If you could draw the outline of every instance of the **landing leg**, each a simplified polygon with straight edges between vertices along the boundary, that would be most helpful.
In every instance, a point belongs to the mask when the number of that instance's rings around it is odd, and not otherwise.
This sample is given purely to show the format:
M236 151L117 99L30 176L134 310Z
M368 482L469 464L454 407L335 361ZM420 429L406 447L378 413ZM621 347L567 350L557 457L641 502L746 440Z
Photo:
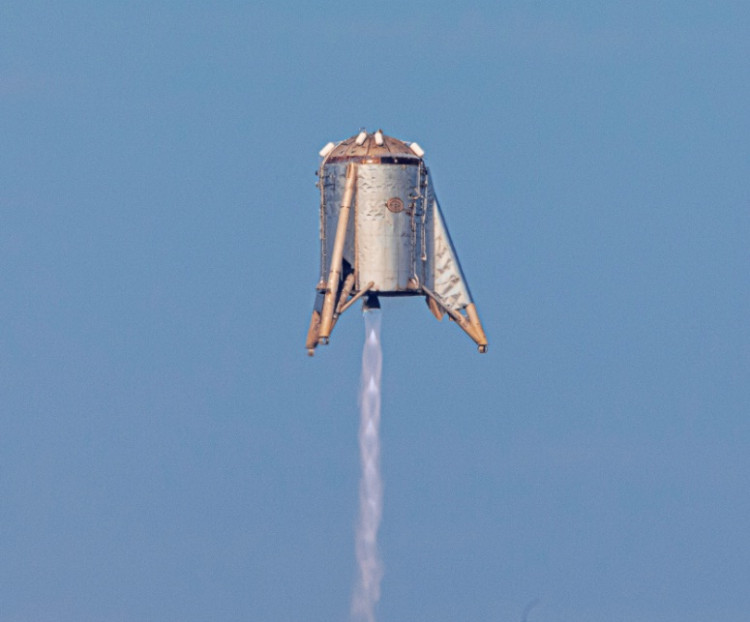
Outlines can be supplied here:
M306 347L309 356L313 356L315 348L316 348L319 342L319 334L321 318L321 313L324 301L324 293L319 291L316 296L315 304L313 309L309 328L306 341Z

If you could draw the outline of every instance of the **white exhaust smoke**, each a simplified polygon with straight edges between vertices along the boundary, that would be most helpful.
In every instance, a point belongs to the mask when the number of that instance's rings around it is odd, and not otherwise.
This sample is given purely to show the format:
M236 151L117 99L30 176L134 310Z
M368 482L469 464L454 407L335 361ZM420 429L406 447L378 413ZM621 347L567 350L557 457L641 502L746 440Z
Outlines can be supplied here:
M352 602L352 619L358 622L375 622L375 606L380 596L380 583L383 572L377 546L377 535L382 513L383 486L380 471L380 449L379 432L381 401L381 386L382 352L380 340L381 314L377 308L364 311L365 330L359 403L361 416L360 420L359 439L362 472L359 489L359 515L356 533L356 556L359 572Z

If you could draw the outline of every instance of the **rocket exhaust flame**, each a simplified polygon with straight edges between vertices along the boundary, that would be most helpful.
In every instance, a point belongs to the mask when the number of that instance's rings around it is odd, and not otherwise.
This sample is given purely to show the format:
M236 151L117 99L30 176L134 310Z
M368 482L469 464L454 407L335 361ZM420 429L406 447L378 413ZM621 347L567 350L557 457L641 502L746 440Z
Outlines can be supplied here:
M359 489L359 516L356 531L356 558L358 563L359 573L352 601L352 619L358 622L375 622L375 607L380 595L380 583L383 572L377 546L377 534L382 514L383 485L380 473L380 453L379 430L381 402L381 386L382 352L380 340L381 314L380 309L369 309L364 312L365 330L359 403L361 412L359 438L362 471Z

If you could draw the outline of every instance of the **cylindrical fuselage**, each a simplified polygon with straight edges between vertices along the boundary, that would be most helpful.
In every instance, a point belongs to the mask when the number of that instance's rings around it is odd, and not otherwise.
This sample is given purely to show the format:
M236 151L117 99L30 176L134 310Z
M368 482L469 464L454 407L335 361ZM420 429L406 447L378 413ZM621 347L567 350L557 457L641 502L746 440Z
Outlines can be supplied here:
M426 232L430 189L426 169L421 160L416 158L405 162L389 163L360 161L356 167L356 185L353 209L349 222L342 257L356 273L355 291L371 282L375 283L370 290L384 295L406 295L417 293L426 276L427 246ZM328 274L339 214L345 185L347 161L325 162L320 173L322 187L321 226L322 241L321 274Z

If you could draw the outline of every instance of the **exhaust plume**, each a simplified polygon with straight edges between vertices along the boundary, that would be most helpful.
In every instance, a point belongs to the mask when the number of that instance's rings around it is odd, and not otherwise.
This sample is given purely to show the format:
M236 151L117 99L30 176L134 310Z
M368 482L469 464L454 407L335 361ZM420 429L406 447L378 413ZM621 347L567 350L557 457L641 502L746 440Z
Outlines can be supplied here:
M380 471L380 453L379 430L381 402L381 384L382 352L380 340L381 314L378 309L369 309L364 312L365 330L365 342L363 350L359 403L360 415L359 440L362 470L359 488L359 516L356 531L356 556L359 572L352 602L352 619L358 622L375 622L374 609L380 595L380 583L383 572L377 546L377 533L381 519L383 488Z

